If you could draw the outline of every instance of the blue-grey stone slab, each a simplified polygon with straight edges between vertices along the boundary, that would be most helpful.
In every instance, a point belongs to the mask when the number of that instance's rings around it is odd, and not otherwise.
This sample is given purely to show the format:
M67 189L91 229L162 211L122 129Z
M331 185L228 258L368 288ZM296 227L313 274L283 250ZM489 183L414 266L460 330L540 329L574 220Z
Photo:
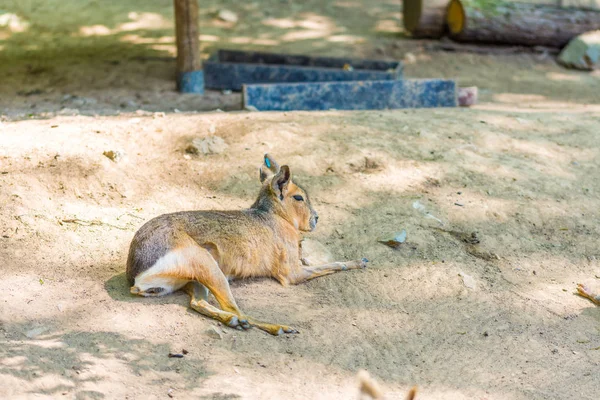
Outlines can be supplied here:
M240 91L243 84L298 82L318 82L364 80L396 80L402 78L402 64L398 62L393 62L373 60L361 60L346 58L316 57L265 53L220 50L211 60L204 62L205 87L211 89Z
M346 66L350 66L354 69L360 69L386 72L392 70L401 72L402 68L402 64L396 61L374 60L332 57L324 57L300 55L258 52L253 52L221 49L214 54L209 61L236 63L263 64L285 65L342 69Z
M451 80L422 79L414 80L329 82L280 84L266 84L244 85L243 90L243 108L252 107L260 111L324 110L334 109L346 110L449 107L457 107L457 87L455 82Z

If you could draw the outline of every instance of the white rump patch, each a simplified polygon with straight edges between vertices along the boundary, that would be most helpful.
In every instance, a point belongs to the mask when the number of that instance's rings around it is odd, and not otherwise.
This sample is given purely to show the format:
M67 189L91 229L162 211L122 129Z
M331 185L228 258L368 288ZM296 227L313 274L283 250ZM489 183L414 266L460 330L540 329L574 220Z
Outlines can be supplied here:
M140 290L139 294L143 296L152 296L168 294L180 289L190 280L187 279L179 279L175 277L166 277L156 276L174 269L181 265L184 265L190 262L189 255L187 258L184 249L181 250L171 251L166 254L157 260L153 266L136 277L134 285ZM153 293L146 293L146 291L154 288L161 288L163 289Z

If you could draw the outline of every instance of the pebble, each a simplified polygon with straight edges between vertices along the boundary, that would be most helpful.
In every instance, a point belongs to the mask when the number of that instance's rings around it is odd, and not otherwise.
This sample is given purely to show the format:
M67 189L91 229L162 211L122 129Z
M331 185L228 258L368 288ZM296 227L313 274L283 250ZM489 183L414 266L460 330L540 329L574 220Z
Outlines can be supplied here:
M405 64L412 64L416 63L417 59L415 55L413 53L407 52L409 53L405 53L403 60Z
M214 154L219 154L224 152L228 147L228 146L222 138L218 136L211 136L204 138L197 138L193 139L191 144L185 149L186 153L191 154L197 155L201 154L205 155Z
M30 330L25 333L25 336L29 338L34 338L42 334L48 330L48 328L46 327L39 327Z
M475 289L476 287L476 283L473 277L462 272L461 271L458 275L462 277L464 285L468 288L471 289Z
M217 17L223 21L227 22L236 23L238 20L238 15L234 12L226 9L222 9L218 11Z
M582 34L571 40L558 56L559 63L566 67L583 70L592 70L600 68L600 29Z
M213 326L212 326L205 331L206 335L214 339L219 339L220 341L223 337L223 336L220 330L217 328Z
M121 150L115 150L117 151L110 150L108 151L104 151L103 154L105 156L114 162L118 162L122 160L125 156L125 152Z
M473 86L474 87L466 87L458 88L458 102L460 107L466 107L471 106L476 104L478 99L478 88Z

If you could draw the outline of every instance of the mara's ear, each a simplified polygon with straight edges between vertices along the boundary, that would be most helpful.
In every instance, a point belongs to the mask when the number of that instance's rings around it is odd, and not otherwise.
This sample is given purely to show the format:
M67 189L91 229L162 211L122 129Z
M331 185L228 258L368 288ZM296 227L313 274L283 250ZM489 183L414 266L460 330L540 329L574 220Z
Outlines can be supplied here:
M262 183L267 179L273 176L279 172L280 168L279 164L268 154L264 154L264 162L262 166L261 164L260 171L260 182Z
M274 176L271 182L272 189L276 193L280 200L283 200L288 191L289 185L291 182L291 173L289 167L285 165L280 168L278 173Z

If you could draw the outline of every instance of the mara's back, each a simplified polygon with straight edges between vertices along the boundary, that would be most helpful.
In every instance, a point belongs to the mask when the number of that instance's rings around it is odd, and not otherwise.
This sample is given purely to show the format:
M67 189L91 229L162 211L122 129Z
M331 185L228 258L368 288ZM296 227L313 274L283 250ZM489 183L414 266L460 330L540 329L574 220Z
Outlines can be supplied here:
M253 266L259 269L255 275L259 275L263 268L270 268L270 261L278 250L276 234L278 222L272 216L254 209L240 211L188 211L162 215L149 221L138 230L131 243L128 256L126 273L128 281L132 284L136 276L154 266L160 258L175 250L197 245L209 251L212 256L226 275L233 275L240 265Z

